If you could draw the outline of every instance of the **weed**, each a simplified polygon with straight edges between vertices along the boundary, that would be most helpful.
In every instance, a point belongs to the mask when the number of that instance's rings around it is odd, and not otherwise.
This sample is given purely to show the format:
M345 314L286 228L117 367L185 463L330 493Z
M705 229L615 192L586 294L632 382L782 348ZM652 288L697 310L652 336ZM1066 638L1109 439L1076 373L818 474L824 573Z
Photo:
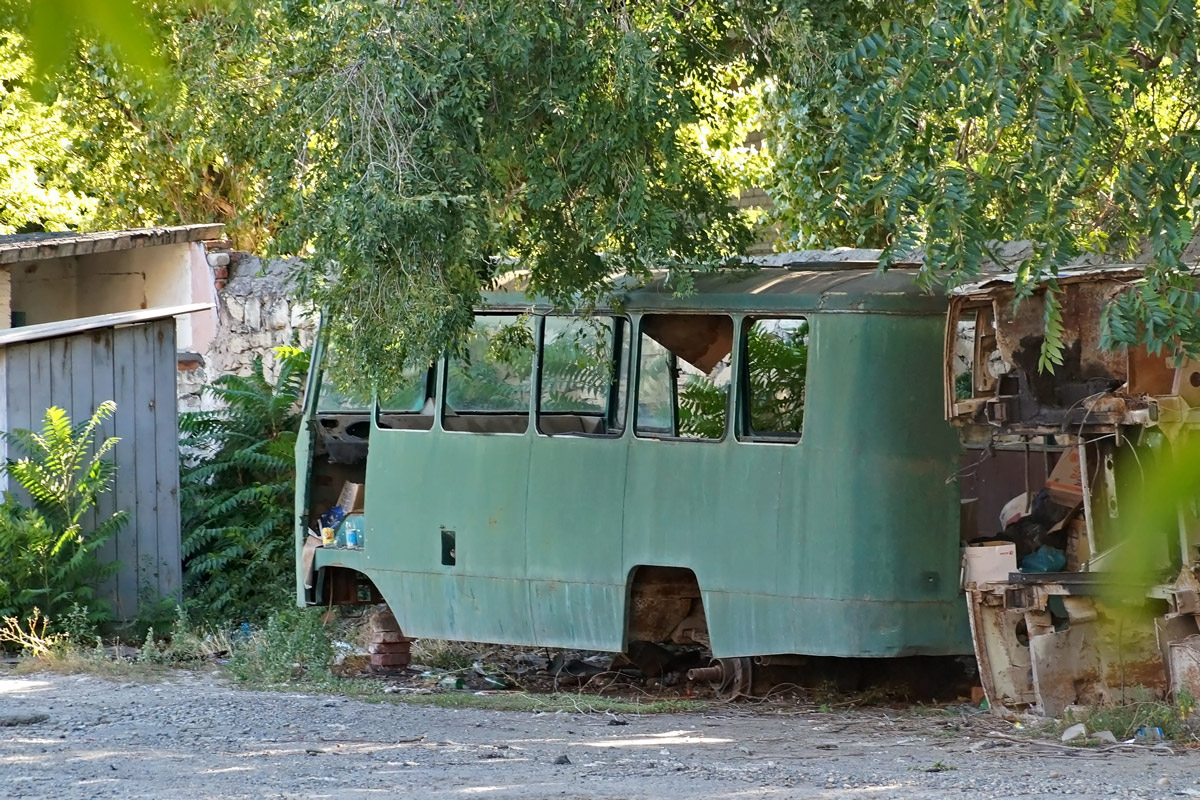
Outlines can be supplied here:
M235 645L229 664L230 672L239 680L261 687L302 682L306 684L326 684L334 681L330 668L334 658L334 647L322 620L320 609L288 608L272 614L262 630L252 633L248 641Z
M93 615L88 608L77 603L72 603L71 607L59 618L57 626L65 636L66 640L75 646L81 646L85 643L100 643L100 637L99 630Z
M82 646L91 636L87 632L79 642L73 641L67 633L50 631L47 619L35 608L30 618L21 622L13 617L6 617L0 627L0 644L16 645L23 655L14 671L21 673L50 671L61 674L92 674L112 679L127 679L131 677L154 678L156 674L139 668L125 660L111 656L103 647L99 637L92 638L94 645L90 647ZM89 618L83 610L77 610L75 617L76 624Z
M134 620L123 630L123 635L131 639L144 639L149 629L162 630L170 629L175 620L179 603L176 598L159 596L157 588L148 583L138 588L138 610ZM153 570L145 570L148 575Z
M472 666L477 651L467 644L459 642L431 639L421 639L413 642L411 646L411 663L451 672L466 670Z
M929 773L938 773L952 771L956 771L958 767L947 764L939 760L929 767L921 768L921 771Z
M70 644L66 644L47 653L23 658L14 670L19 674L49 672L66 675L86 674L111 680L132 681L159 681L163 676L163 670L157 666L136 663L123 658L115 657L102 647L87 648Z
M260 621L271 610L285 608L294 590L294 554L295 444L300 423L298 401L301 397L309 364L308 353L293 348L276 348L280 371L274 385L265 379L261 357L256 359L250 376L225 375L206 388L223 407L218 411L181 414L181 508L184 534L182 544L184 583L187 594L211 619Z
M11 616L4 617L0 629L0 644L14 644L22 654L37 657L49 654L62 645L66 638L66 634L49 632L49 619L42 615L39 608L33 607L31 616L23 621Z
M116 466L106 458L118 440L111 437L97 444L96 437L103 422L115 413L116 404L105 400L88 420L74 425L65 411L53 406L46 411L40 431L18 429L1 435L18 458L0 466L28 496L31 505L25 505L6 491L0 504L0 551L6 555L0 561L0 616L26 620L36 606L48 619L53 630L71 607L86 608L91 623L105 622L110 614L106 603L96 597L95 587L117 572L118 563L98 560L97 550L126 524L129 515L123 510L90 522L100 495L110 490Z
M1195 699L1186 691L1179 692L1174 703L1158 700L1151 691L1143 687L1134 688L1132 702L1117 705L1094 707L1083 717L1067 712L1059 728L1059 733L1077 722L1085 722L1090 732L1109 730L1118 740L1133 738L1140 729L1161 729L1163 738L1175 741L1200 741L1197 736L1200 731L1191 719L1195 706Z
M148 629L145 639L138 655L138 662L144 664L188 666L203 662L210 662L216 658L230 654L232 650L231 637L227 631L200 625L194 625L183 607L176 605L175 618L169 633L164 636L156 636L152 627Z

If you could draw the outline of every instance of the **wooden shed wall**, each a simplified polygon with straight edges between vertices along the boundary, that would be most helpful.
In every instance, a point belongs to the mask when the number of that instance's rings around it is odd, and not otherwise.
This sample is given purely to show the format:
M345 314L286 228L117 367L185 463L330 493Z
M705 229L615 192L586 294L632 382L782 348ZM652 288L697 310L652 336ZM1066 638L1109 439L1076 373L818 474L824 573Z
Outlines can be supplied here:
M101 558L122 564L114 580L100 592L112 602L116 620L128 621L137 615L140 599L179 598L181 582L178 425L176 406L176 351L174 319L168 318L126 326L103 328L63 337L7 345L5 356L7 429L39 429L46 409L54 404L67 410L74 422L84 421L103 400L115 400L117 407L114 417L105 423L97 440L114 435L120 438L112 457L117 467L114 489L101 496L97 513L105 518L119 508L128 511L131 521L106 545Z

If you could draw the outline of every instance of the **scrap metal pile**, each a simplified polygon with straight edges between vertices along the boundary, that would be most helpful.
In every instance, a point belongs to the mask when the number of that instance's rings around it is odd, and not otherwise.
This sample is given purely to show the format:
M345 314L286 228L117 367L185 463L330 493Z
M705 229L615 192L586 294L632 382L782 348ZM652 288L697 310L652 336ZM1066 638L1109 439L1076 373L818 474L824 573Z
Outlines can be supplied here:
M997 276L956 290L951 300L946 335L946 411L967 447L960 479L963 490L964 583L982 684L992 707L1025 708L1055 717L1071 704L1092 705L1126 701L1136 691L1200 695L1200 497L1174 499L1176 526L1161 536L1131 537L1121 523L1146 458L1163 448L1200 447L1200 363L1142 350L1105 351L1100 344L1102 310L1118 293L1128 291L1143 275L1139 266L1079 270L1057 277L1063 332L1063 362L1051 373L1037 369L1044 337L1045 292L1016 303L1012 276ZM1130 576L1118 568L1133 555L1152 570L1130 596Z

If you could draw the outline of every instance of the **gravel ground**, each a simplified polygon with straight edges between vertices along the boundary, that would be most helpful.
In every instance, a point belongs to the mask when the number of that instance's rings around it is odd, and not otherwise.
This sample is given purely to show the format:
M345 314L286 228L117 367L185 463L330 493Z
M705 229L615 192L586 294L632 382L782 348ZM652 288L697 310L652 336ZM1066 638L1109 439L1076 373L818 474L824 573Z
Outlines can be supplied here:
M815 710L716 705L711 712L617 717L602 714L501 712L362 702L336 696L248 691L232 687L216 675L179 672L160 683L117 683L90 676L0 675L0 798L81 798L339 798L588 798L801 798L1200 797L1200 752L1069 750L1055 743L1009 742L994 735L1012 735L1014 726L986 713L870 710L819 712Z

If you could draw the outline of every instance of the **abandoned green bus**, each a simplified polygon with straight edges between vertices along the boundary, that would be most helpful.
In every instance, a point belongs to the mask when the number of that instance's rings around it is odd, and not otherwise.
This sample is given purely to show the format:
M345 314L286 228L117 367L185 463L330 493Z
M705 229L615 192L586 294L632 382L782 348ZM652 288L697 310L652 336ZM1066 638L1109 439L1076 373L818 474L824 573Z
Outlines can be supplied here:
M305 403L306 426L298 442L297 599L301 605L386 600L406 636L623 652L634 642L696 643L718 659L778 655L885 657L970 654L971 642L959 581L959 496L951 477L959 466L960 441L943 417L943 355L946 297L918 290L911 269L878 274L875 262L803 256L752 271L699 276L695 294L681 298L659 281L625 294L618 310L573 317L516 294L491 294L476 317L469 359L444 358L393 400L355 404L321 383L319 344ZM340 501L363 534L358 547L319 546L320 516ZM529 353L492 357L488 334L511 325L527 325L535 346Z

